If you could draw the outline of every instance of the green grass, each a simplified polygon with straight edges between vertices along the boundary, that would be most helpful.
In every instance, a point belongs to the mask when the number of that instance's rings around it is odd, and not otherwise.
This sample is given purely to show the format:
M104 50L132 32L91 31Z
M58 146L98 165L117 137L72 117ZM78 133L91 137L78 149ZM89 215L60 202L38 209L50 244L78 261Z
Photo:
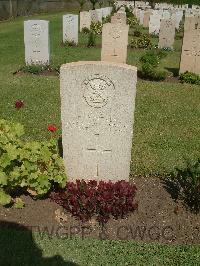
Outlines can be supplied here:
M44 14L31 17L18 18L14 21L0 22L0 117L6 119L21 123L25 125L26 135L26 139L46 139L51 138L46 126L50 123L56 124L59 128L57 136L61 133L60 110L59 77L53 77L36 76L29 74L22 76L12 76L14 72L24 65L23 26L23 21L29 19L36 18L50 20L50 26L51 65L56 66L68 62L90 60L100 60L100 48L101 40L99 36L97 39L98 46L94 48L86 48L87 38L83 33L79 35L79 47L61 47L62 33L62 16L63 12L60 13ZM131 175L154 175L172 171L175 166L182 166L186 157L195 162L200 155L200 132L199 128L200 112L200 90L199 86L176 83L141 81L139 80L137 86L136 110L135 114L134 135L132 154ZM179 66L181 46L181 40L177 39L175 45L175 52L169 52L167 57L161 61L160 68L167 69L172 72L177 72ZM139 66L139 58L146 51L140 50L128 49L128 64ZM14 110L14 101L21 98L25 103L25 107L19 111ZM158 38L153 38L156 45Z
M199 265L200 257L199 246L182 245L178 246L173 245L143 244L137 244L130 241L111 241L88 239L83 239L76 237L64 239L56 237L50 237L36 233L17 231L16 230L0 229L0 265L5 266L42 266L46 265L51 266L71 266L75 265L84 266L117 265L121 266L128 265L132 266L135 265L141 266L148 265L161 266L159 265L179 266L195 266Z

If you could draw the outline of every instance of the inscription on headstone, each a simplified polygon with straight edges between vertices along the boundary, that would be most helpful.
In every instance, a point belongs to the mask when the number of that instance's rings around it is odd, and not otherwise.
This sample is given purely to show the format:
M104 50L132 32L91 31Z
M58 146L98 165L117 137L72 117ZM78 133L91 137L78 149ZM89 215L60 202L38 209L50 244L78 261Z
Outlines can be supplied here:
M109 181L129 180L133 127L137 74L137 69L131 66L106 62L79 62L62 65L60 73L61 81L61 103L62 125L62 136L64 157L64 161L67 175L69 180L84 179L88 180L92 179Z
M48 21L42 20L29 20L24 22L24 34L25 54L25 61L27 65L48 65L49 63L49 26L48 28L49 23Z
M119 23L115 24L109 23L103 25L102 36L102 44L101 59L102 61L106 61L122 63L126 63L127 53L128 38L128 34L129 26L127 25L123 25Z

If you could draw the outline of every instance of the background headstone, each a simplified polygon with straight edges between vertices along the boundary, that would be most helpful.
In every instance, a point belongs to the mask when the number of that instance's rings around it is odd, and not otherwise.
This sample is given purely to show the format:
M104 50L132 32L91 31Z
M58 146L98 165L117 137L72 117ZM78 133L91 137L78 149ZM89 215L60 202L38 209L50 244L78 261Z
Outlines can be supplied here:
M200 17L187 17L185 18L184 31L184 36L183 41L181 58L180 67L180 73L183 73L187 71L198 74L200 74Z
M149 27L149 33L152 34L159 34L160 27L160 23L162 16L157 10L153 10L153 14L150 16Z
M152 11L150 10L144 12L143 26L145 27L149 27L149 23L150 17L152 13Z
M80 30L81 32L83 28L87 28L90 29L91 23L91 17L90 12L84 11L82 12L80 12Z
M78 15L68 14L63 16L63 42L65 43L66 41L71 42L75 42L73 43L78 44Z
M127 53L128 40L128 36L129 26L127 25L123 25L119 23L115 24L109 23L103 25L102 34L102 44L101 59L102 61L106 61L122 63L126 63Z
M159 36L159 42L158 47L161 48L169 48L173 49L174 40L175 36L175 24L173 20L171 20L161 19L161 22Z
M124 12L118 12L114 14L111 18L111 23L116 24L114 23L119 23L123 25L126 25L126 13Z
M102 23L102 13L101 9L96 9L94 10L89 10L91 18L91 21L95 23L100 22Z
M94 179L98 181L103 180L108 181L129 180L134 117L137 71L136 67L125 65L106 62L77 62L63 65L60 70L61 88L61 106L62 128L62 136L64 160L67 175L70 180L82 179L89 180Z
M49 22L44 20L29 20L24 22L24 34L25 54L25 59L26 65L48 65L49 63L49 52Z

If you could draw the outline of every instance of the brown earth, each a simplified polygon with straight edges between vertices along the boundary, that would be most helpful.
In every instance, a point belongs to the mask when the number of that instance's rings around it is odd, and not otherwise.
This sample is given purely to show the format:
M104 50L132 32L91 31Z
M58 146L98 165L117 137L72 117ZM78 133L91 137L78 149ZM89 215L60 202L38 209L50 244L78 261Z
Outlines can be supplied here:
M78 221L66 214L60 206L48 199L36 201L29 196L22 196L26 206L22 209L0 207L0 226L9 222L19 224L29 228L29 230L40 232L46 232L50 235L55 234L60 237L70 237L75 235L79 235L83 237L92 237L100 239L132 240L138 242L155 242L159 243L186 244L200 244L200 214L193 214L182 205L181 202L175 203L168 192L164 189L162 182L157 178L139 178L133 179L138 189L137 194L137 198L139 205L137 211L125 219L116 220L112 219L102 229L94 219L88 223L83 225Z

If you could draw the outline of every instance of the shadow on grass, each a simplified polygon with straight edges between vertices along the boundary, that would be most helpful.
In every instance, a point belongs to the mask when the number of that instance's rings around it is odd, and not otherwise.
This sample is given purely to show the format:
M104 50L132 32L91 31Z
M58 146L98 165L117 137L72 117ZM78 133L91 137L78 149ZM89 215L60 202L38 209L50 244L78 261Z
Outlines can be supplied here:
M67 262L63 260L61 256L57 255L53 257L49 258L43 258L42 252L34 241L32 234L32 232L25 227L21 225L14 223L8 222L4 222L0 221L0 265L3 266L23 266L21 265L32 266L78 266L77 264L71 262Z
M165 67L165 69L172 73L174 77L178 77L179 75L179 69L177 68L171 68Z

